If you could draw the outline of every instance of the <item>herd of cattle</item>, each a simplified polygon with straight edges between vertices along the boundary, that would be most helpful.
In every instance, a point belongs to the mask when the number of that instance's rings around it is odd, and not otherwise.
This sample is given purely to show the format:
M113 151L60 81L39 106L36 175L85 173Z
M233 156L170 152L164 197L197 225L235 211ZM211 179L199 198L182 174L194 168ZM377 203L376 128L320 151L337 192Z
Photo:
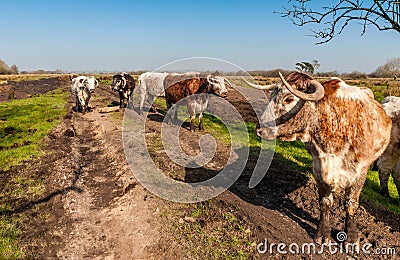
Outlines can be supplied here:
M372 90L349 85L339 78L332 78L322 84L308 75L300 72L292 72L284 78L279 72L281 82L265 86L248 83L253 87L271 91L269 102L256 130L258 136L266 140L279 139L286 141L300 140L304 142L308 151L312 155L313 172L318 188L321 213L319 225L314 240L318 243L330 241L331 229L329 223L331 210L335 205L334 195L344 198L346 211L345 228L349 241L358 242L358 233L355 217L359 204L359 197L371 164L377 160L382 194L388 195L388 180L391 173L397 189L400 193L400 97L387 97L381 104L375 100ZM157 96L165 96L168 109L184 98L191 120L190 129L195 131L194 118L199 113L199 129L203 131L202 114L207 107L210 94L225 98L228 92L226 84L231 85L227 79L217 73L207 74L192 72L183 74L173 73L158 73L146 72L138 77L139 113L142 114L145 98L151 105ZM98 84L97 80L92 77L80 76L72 79L72 90L76 96L77 111L86 112L91 93ZM112 76L112 89L119 93L120 107L125 107L124 100L129 104L136 84L132 76L123 73Z

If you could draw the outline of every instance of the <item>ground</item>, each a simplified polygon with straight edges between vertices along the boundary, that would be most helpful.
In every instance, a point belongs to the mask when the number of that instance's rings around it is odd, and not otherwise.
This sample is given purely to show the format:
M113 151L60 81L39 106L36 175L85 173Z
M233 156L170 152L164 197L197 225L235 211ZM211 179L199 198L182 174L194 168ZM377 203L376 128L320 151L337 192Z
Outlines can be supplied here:
M115 104L119 97L106 85L99 85L90 102L91 111L85 114L73 112L74 98L70 95L67 106L67 114L62 122L55 127L45 139L43 148L46 153L41 159L30 161L1 173L0 185L4 188L12 175L19 174L45 179L46 190L42 195L26 200L14 201L13 210L1 214L21 214L21 244L26 250L28 258L41 259L159 259L247 258L252 259L270 258L279 259L284 257L275 250L260 255L255 248L266 239L271 243L298 243L312 243L319 217L319 207L315 182L308 174L294 171L285 159L276 158L261 183L252 189L247 186L260 149L252 148L243 174L228 191L207 202L194 204L182 204L166 201L148 192L136 179L126 160L122 143L121 122L124 110L107 114L99 114L99 108ZM389 211L384 207L362 200L357 220L360 226L361 243L371 243L373 248L395 247L398 257L400 252L400 216ZM194 182L214 176L226 164L229 146L219 143L217 147L217 156L204 167L196 169L186 169L173 164L156 142L160 135L162 113L149 113L146 128L147 137L154 141L149 150L157 165L162 165L164 173L176 179ZM68 82L60 79L29 81L29 87L24 83L1 85L2 90L8 88L7 95L1 94L1 101L6 101L10 92L14 89L16 98L26 98L30 95L43 93L59 86L68 91ZM239 111L246 121L256 122L255 113L246 100L236 91L230 88L228 99ZM191 133L185 126L179 131L182 150L195 154L199 151L198 140L203 134L199 132ZM332 255L327 251L322 254L315 255L299 254L288 258L332 259ZM216 256L214 251L202 248L216 244L215 248L224 246L228 251ZM343 230L343 216L334 219L334 233ZM260 106L266 101L257 97L257 93L249 89L250 99ZM224 236L235 237L231 246L221 242ZM369 255L363 253L358 257L368 259ZM242 251L231 254L237 246ZM334 258L346 258L343 253ZM204 237L214 242L204 242ZM46 90L48 83L53 86Z

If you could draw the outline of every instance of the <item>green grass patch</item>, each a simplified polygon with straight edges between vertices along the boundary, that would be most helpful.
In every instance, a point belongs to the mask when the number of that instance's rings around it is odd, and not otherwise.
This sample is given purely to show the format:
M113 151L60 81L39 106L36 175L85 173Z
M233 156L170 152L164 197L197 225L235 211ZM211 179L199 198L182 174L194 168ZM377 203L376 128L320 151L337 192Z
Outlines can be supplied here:
M17 224L11 217L7 216L0 216L0 259L20 259L24 258L25 254L18 246L16 242L19 236L19 229L17 228Z
M112 79L100 79L99 82L99 84L103 84L110 85L112 84Z
M52 92L26 99L0 103L0 170L7 170L12 166L20 164L21 162L32 158L36 158L42 154L40 147L42 139L47 135L51 128L61 121L66 112L65 104L69 93L58 89ZM31 199L44 193L46 186L45 180L39 176L35 176L21 172L13 172L3 187L0 193L0 211L14 210L15 202L21 200ZM0 259L22 259L26 257L23 250L18 245L19 235L20 231L18 227L19 219L19 215L5 215L0 217Z
M390 198L383 196L379 193L380 187L379 180L379 176L377 171L369 171L362 193L362 198L373 201L376 204L384 205L386 207L390 210L400 215L400 201L398 192L391 176L388 183Z
M66 110L65 106L68 93L57 90L47 94L31 98L0 103L0 170L5 170L12 166L20 163L25 160L41 155L40 142L44 136L45 137L52 127L61 121L62 117L66 114Z

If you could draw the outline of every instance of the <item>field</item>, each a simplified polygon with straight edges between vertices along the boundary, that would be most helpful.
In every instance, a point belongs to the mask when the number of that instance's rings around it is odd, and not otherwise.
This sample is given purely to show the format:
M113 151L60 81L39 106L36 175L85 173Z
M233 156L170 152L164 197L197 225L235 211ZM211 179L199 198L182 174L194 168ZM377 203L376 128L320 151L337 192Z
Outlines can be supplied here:
M160 198L147 191L136 179L126 161L122 141L122 133L124 110L105 114L98 113L100 108L118 104L118 97L110 88L110 76L101 75L100 85L90 100L91 111L84 115L73 111L74 99L69 93L68 77L59 75L28 76L0 79L0 251L0 259L84 259L279 259L284 257L276 251L259 254L256 246L268 239L270 243L312 243L320 213L315 182L312 176L311 158L301 142L277 142L273 161L261 183L251 189L247 186L260 152L266 149L254 133L257 120L256 114L261 112L266 103L261 91L244 87L239 88L251 98L246 98L234 89L229 89L228 100L244 118L250 138L235 140L250 151L240 178L226 191L215 198L203 202L188 204L174 203ZM215 176L227 163L230 150L230 139L226 128L218 118L205 114L205 132L189 132L185 109L180 109L180 118L184 123L179 131L180 147L188 154L200 153L199 140L205 133L214 136L217 142L216 154L211 161L199 168L182 167L171 160L163 149L161 138L161 126L166 103L160 98L156 103L159 113L148 113L145 129L147 148L152 159L165 175L184 182L199 182ZM370 243L373 248L394 248L399 258L400 249L400 199L391 179L390 186L390 199L379 194L379 179L376 171L371 170L363 190L360 209L357 218L360 229L361 243ZM371 88L380 102L384 96L400 94L400 82L387 79L347 80L348 83ZM332 255L327 251L320 254L311 255L304 253L288 256L293 258L331 259ZM335 232L343 230L343 214L332 220ZM266 84L279 80L275 78L256 78L260 82ZM371 256L362 252L355 258L366 259ZM334 258L345 259L347 255L339 252ZM249 103L249 99L253 102L254 110Z

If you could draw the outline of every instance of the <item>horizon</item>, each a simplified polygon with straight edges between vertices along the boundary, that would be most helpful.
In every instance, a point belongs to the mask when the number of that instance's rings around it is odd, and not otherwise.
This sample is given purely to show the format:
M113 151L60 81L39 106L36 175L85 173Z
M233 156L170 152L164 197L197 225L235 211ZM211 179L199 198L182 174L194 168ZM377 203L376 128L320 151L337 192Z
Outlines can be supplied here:
M314 44L319 40L309 36L311 27L296 27L289 19L280 17L276 12L282 11L288 1L254 1L248 2L232 1L228 4L221 1L207 1L197 2L175 1L170 2L156 1L137 2L133 1L54 1L44 0L39 2L20 0L2 3L3 14L0 19L4 26L4 38L0 43L0 59L10 66L15 64L20 71L54 70L71 71L150 71L175 61L195 57L210 57L227 61L247 71L282 69L294 71L296 62L318 60L321 66L318 72L338 71L340 73L350 73L356 71L369 74L392 58L400 57L398 32L388 31L381 32L369 26L366 33L361 37L361 26L353 22L339 35L330 42L319 45Z

